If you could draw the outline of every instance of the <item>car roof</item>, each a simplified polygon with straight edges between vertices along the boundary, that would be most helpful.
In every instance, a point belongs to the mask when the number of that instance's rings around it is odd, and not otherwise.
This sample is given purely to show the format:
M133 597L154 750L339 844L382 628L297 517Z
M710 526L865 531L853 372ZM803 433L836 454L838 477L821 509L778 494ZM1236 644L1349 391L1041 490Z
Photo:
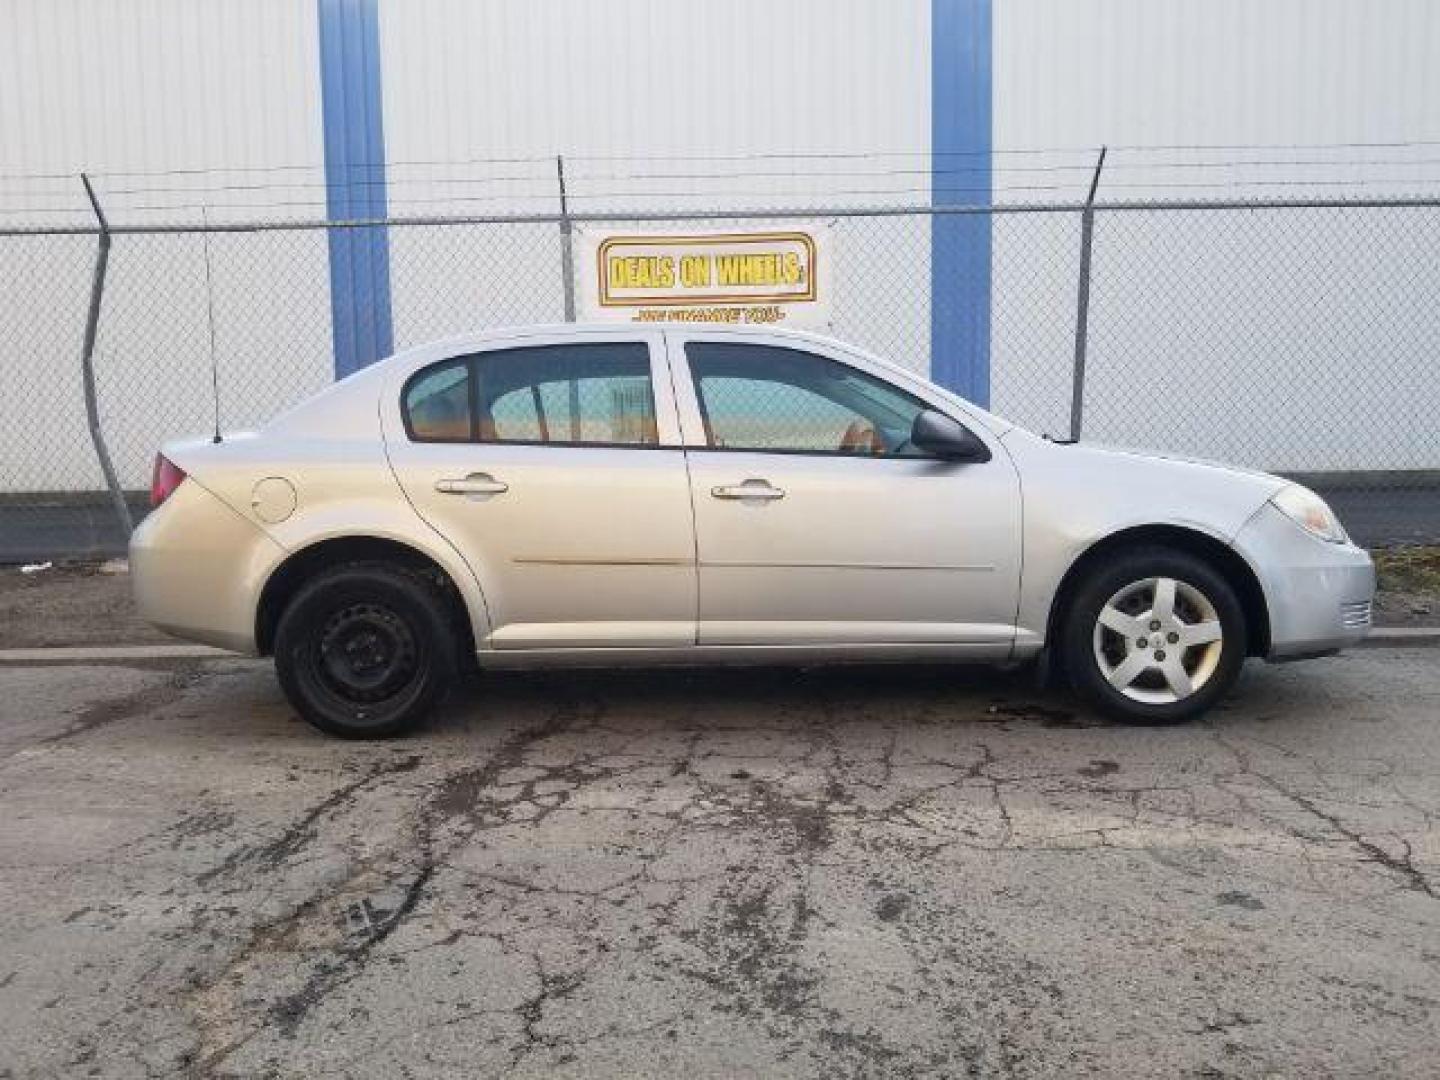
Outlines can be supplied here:
M392 377L397 367L422 364L499 342L574 335L623 337L667 331L674 333L755 340L784 340L814 344L860 358L902 384L916 380L928 394L947 400L1000 436L1015 425L892 362L842 340L813 332L765 326L743 326L589 321L570 323L528 324L477 331L417 344L351 374L264 425L267 431L281 431L306 427L310 429L333 422L339 430L346 429L366 413L373 416L374 400L366 389Z
M428 341L396 352L390 359L400 359L417 354L458 349L509 340L520 340L537 336L594 335L632 336L663 331L742 337L780 337L829 345L853 352L860 351L853 345L833 337L808 331L758 325L736 326L719 324L647 323L612 321L581 321L515 325L465 333Z

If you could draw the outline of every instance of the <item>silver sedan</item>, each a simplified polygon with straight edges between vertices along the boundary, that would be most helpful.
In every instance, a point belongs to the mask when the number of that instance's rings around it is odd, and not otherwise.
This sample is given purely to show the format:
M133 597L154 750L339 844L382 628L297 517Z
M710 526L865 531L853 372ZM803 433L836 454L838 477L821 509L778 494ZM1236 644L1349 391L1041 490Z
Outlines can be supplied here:
M341 381L252 434L166 444L156 462L151 512L131 541L132 576L141 613L172 634L274 659L282 687L299 712L328 733L381 736L410 727L436 704L464 666L773 662L914 658L1019 662L1038 658L1104 712L1132 722L1173 722L1198 714L1230 690L1247 656L1288 659L1332 653L1368 631L1374 569L1320 497L1282 478L1218 465L1042 439L880 359L824 337L774 331L564 325L488 333L414 348Z

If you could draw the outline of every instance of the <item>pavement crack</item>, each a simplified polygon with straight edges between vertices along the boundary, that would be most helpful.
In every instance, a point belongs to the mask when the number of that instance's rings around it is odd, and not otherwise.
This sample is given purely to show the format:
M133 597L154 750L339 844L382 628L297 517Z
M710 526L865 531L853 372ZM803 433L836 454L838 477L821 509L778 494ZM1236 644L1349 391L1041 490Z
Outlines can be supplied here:
M202 682L207 674L194 664L175 670L162 684L149 686L121 697L100 700L83 710L70 725L58 732L37 740L35 745L51 745L81 736L99 728L158 710L178 700L186 691Z
M357 793L384 778L416 770L421 761L420 755L410 755L397 760L382 762L372 767L358 778L340 787L305 811L274 840L259 847L235 849L218 865L195 876L196 883L202 885L241 866L258 865L269 870L280 865L314 839L316 825L321 819L350 801Z
M1408 888L1434 899L1440 899L1440 893L1422 870L1415 865L1411 842L1403 837L1397 837L1404 851L1397 855L1369 839L1360 831L1348 825L1336 814L1321 808L1312 797L1292 790L1273 776L1254 768L1247 753L1218 731L1212 731L1214 738L1234 756L1242 771L1321 822L1364 854L1364 861L1374 863L1402 879Z
M570 727L573 720L573 711L558 708L542 722L514 733L502 743L483 765L449 774L436 785L425 809L429 828L438 820L461 819L478 828L486 821L486 811L504 808L535 797L535 778L521 785L521 790L508 799L496 799L493 794L498 782L506 772L521 767L528 751L537 743Z
M335 960L326 959L317 964L300 990L273 1003L269 1012L283 1036L291 1039L310 1012L337 990L359 978L363 973L373 950L389 938L413 913L436 871L436 865L427 859L407 885L400 904L369 933L353 945L340 950Z
M1421 892L1433 899L1440 899L1440 895L1431 881L1414 863L1411 843L1403 837L1397 837L1403 848L1403 854L1397 855L1386 850L1343 822L1338 816L1322 809L1308 797L1291 791L1272 779L1257 773L1256 776L1270 783L1274 790L1323 822L1365 854L1367 861L1376 863L1404 879L1410 889Z
M526 1057L537 1049L553 1047L557 1041L542 1034L538 1029L543 1020L547 1005L571 996L585 981L585 972L547 973L542 971L540 975L540 986L537 992L526 999L516 1007L515 1012L521 1022L523 1041L514 1051L511 1067L516 1067Z

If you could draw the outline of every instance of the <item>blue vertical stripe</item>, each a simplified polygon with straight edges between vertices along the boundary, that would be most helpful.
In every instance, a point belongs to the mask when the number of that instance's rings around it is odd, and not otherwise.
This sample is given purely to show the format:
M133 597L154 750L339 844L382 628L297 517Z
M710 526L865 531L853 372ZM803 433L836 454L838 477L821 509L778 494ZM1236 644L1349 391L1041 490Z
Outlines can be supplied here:
M318 9L323 131L328 219L333 221L385 218L387 206L379 50L378 0L317 0ZM340 378L392 353L392 334L388 231L383 228L349 228L328 230L335 374Z
M934 206L989 205L992 198L992 0L931 0L932 202ZM991 217L985 214L947 214L932 217L931 290L931 378L983 407L990 402L991 271Z

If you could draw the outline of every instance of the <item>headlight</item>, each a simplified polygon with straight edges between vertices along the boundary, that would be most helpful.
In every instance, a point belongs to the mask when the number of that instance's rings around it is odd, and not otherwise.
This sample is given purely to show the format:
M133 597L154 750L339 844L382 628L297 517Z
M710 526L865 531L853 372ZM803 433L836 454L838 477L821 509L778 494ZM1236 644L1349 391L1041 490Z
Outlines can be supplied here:
M1312 534L1326 541L1339 544L1347 543L1349 538L1336 515L1318 495L1303 486L1296 484L1282 489L1270 501L1295 522Z

